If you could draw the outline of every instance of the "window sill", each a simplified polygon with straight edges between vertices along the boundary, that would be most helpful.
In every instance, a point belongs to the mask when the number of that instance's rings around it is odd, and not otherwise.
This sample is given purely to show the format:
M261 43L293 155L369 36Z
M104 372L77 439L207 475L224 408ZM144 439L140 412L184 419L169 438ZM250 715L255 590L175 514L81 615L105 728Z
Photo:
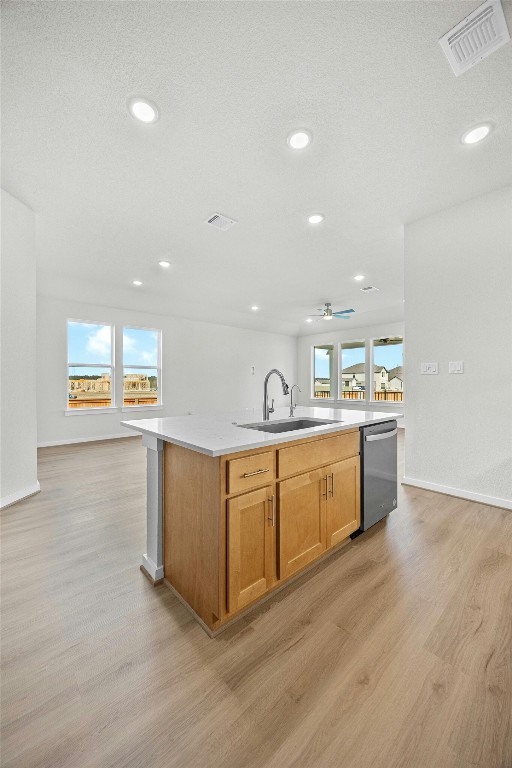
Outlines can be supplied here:
M96 408L85 408L67 409L63 412L65 416L81 416L95 414L113 413L118 411L118 407L102 407Z
M367 403L371 405L375 405L396 406L403 406L405 403L405 401L387 401L371 400Z
M314 398L310 398L310 403L318 404L323 402L332 404L333 403L339 404L344 406L357 405L365 406L393 407L403 407L406 401L387 401L355 399Z
M156 405L147 405L127 406L123 406L121 409L122 412L130 412L142 410L163 410L164 407L161 403Z

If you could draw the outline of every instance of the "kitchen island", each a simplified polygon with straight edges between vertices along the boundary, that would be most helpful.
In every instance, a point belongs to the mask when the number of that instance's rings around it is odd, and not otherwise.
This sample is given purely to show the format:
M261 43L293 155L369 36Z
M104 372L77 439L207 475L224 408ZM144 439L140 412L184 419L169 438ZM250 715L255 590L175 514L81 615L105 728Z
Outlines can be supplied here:
M261 411L254 409L228 414L147 419L123 422L124 426L141 433L147 450L147 551L143 556L141 569L154 584L163 580L196 617L211 636L317 562L342 546L360 526L360 427L388 422L401 417L397 414L344 409L299 407L291 418L288 408L277 408L269 421L261 425ZM277 432L259 431L269 428Z

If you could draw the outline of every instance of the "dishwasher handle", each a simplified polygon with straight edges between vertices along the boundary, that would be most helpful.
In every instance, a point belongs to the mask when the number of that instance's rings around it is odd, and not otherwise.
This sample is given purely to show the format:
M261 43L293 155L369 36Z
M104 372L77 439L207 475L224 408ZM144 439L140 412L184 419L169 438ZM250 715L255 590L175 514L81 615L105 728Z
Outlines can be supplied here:
M389 438L395 436L397 433L397 427L393 430L377 434L365 436L365 441L369 442L381 440Z

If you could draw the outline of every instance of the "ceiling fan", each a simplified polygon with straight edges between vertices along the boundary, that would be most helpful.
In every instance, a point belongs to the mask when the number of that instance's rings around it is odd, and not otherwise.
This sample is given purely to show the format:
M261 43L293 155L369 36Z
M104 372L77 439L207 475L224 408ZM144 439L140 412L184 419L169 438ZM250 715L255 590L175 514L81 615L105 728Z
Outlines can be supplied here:
M326 302L324 308L319 308L318 311L323 313L319 315L311 315L311 317L320 317L326 320L330 320L334 317L338 319L350 319L349 315L355 311L353 309L349 309L337 311L333 311L331 303Z

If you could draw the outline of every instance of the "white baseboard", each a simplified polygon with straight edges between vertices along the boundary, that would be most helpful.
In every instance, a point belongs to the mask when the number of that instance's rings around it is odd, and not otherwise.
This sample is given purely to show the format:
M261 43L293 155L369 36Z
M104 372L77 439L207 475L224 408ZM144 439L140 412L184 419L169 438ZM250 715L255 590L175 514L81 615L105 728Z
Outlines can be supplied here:
M159 581L164 578L164 569L163 565L158 566L146 555L148 554L143 554L142 559L142 566L151 577L155 581Z
M106 440L139 437L141 436L127 431L127 433L121 434L120 433L111 435L90 437L67 440L61 440L45 442L39 442L37 445L38 448L66 445L100 441Z
M0 499L0 509L10 506L24 499L37 493L41 490L39 482L38 482L21 490L15 493L5 496Z
M490 496L434 483L427 482L404 476L401 481L403 485L407 485L419 488L465 499L487 505L499 507L512 510L512 500L504 499Z

